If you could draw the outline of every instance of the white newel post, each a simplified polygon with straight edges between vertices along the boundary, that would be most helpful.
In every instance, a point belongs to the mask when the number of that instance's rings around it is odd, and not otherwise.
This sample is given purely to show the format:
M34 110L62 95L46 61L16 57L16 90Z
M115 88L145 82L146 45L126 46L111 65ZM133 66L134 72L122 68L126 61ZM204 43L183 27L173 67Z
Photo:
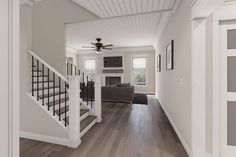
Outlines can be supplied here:
M101 93L101 78L103 78L99 75L96 75L95 84L95 112L97 116L98 121L96 122L101 122L102 120L102 108Z
M80 111L80 76L68 76L68 81L69 87L68 91L69 95L69 142L68 146L72 148L76 148L80 145L81 141L80 136L80 115L79 117Z

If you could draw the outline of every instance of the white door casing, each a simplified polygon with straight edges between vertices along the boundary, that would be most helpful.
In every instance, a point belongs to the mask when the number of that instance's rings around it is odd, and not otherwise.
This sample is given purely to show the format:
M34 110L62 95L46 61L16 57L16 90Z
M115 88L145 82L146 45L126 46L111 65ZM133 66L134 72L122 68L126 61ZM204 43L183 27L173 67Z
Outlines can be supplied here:
M220 135L220 157L234 157L236 153L236 144L235 142L235 146L231 145L229 145L229 141L231 137L227 137L229 136L229 125L228 127L229 121L228 115L229 103L227 102L236 102L236 92L230 92L228 88L229 86L227 85L228 81L228 67L228 58L231 57L236 57L236 49L228 49L227 44L228 46L228 30L236 30L236 25L221 25L220 28L220 57L219 55L220 60L219 65L220 63L219 70L220 76L219 80L220 84L219 89L220 95L219 93L220 99L219 98L220 105L220 109L219 107L220 115L220 125L219 129ZM236 137L236 133L235 131L235 135Z

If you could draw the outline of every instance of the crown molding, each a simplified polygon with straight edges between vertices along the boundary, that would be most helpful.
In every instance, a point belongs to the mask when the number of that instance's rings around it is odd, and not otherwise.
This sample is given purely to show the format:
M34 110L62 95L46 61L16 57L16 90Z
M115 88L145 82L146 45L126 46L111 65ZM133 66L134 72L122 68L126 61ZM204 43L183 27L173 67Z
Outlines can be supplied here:
M20 0L20 5L27 5L31 7L33 6L34 2L33 0Z

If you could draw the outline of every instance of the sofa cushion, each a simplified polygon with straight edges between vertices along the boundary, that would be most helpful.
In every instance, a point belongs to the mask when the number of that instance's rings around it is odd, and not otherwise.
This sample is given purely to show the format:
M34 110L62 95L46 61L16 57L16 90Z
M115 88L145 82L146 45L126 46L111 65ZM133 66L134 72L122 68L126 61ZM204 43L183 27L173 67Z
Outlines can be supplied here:
M117 87L130 87L130 83L119 83L118 82Z

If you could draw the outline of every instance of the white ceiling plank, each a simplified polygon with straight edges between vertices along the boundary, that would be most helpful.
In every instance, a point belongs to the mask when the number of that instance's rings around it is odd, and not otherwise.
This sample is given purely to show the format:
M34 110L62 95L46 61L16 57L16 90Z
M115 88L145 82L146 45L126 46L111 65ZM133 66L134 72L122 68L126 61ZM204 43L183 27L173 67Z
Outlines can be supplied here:
M109 5L106 1L107 0L100 0L100 2L102 5L104 9L104 10L108 16L108 17L112 17L113 15L112 11L110 10Z
M81 46L88 45L92 42L96 42L95 38L100 36L103 40L101 41L106 44L113 44L117 47L122 47L143 46L152 45L153 41L160 32L159 29L164 26L161 22L167 12L172 12L171 8L172 9L176 7L175 5L177 0L73 0L78 4L98 15L101 19L101 20L70 24L66 33L68 41L67 45L68 45L77 49L81 49Z

